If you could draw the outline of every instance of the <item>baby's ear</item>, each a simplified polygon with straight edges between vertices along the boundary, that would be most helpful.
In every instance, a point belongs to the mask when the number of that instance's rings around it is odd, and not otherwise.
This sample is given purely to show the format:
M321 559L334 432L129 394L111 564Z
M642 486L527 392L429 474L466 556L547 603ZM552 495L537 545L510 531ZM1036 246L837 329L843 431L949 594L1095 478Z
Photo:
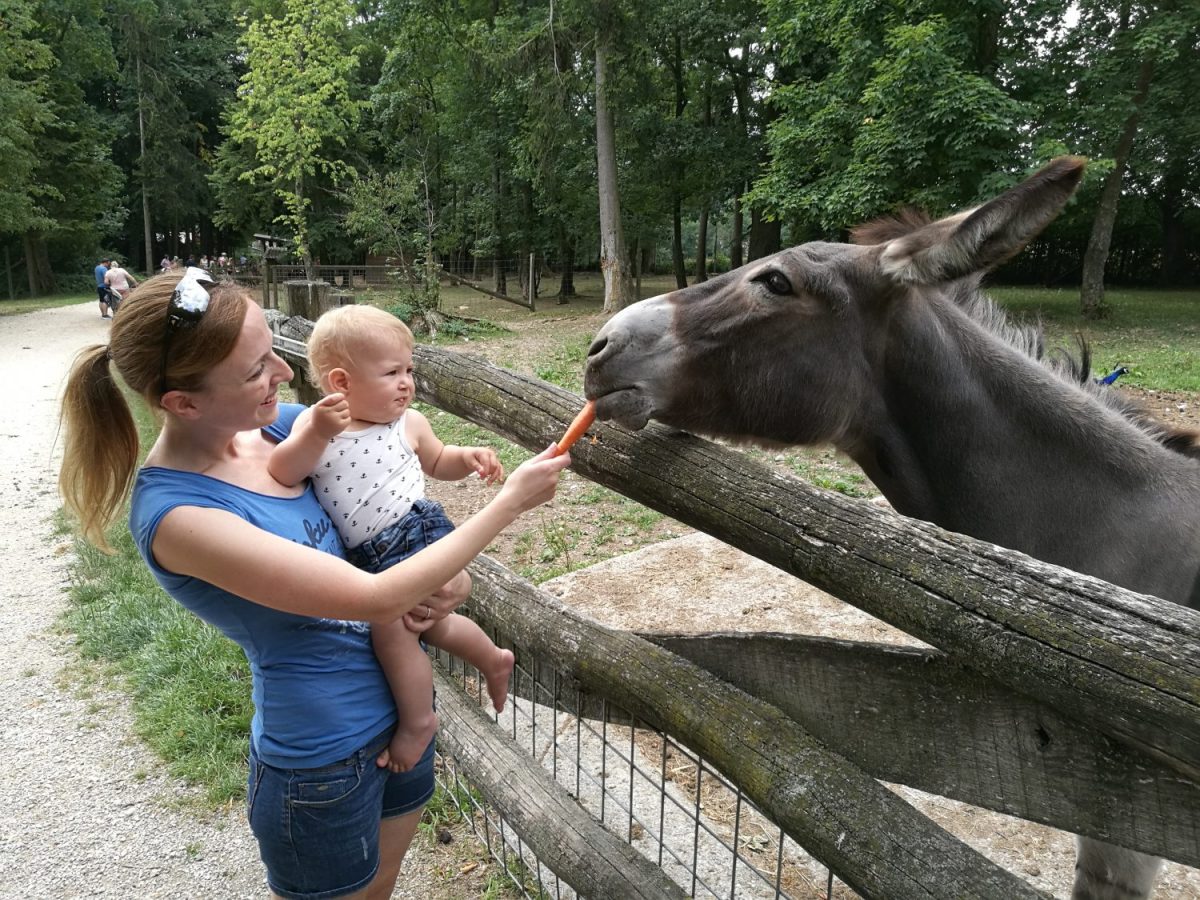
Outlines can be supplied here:
M348 371L343 368L338 367L331 370L324 380L328 383L324 386L327 392L336 392L345 393L349 390L350 376Z

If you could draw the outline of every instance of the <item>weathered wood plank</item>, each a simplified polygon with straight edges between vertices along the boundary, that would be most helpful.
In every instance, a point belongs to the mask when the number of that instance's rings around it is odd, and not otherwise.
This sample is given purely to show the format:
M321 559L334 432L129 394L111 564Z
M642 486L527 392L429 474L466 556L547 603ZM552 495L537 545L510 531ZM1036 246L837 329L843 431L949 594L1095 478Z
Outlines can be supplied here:
M583 897L616 897L643 900L687 897L662 869L598 823L556 782L489 719L438 666L434 666L439 716L443 725L438 738L493 807L510 823L543 864L574 888Z
M829 492L757 465L742 454L652 425L636 435L602 423L591 429L596 442L582 441L571 450L577 472L771 563L945 651L955 659L1013 689L1141 747L1194 780L1200 772L1200 613L1133 592ZM571 393L463 355L422 345L415 352L419 397L535 450L547 447L577 412L582 401Z
M688 659L793 717L813 735L875 777L1175 860L1186 865L1200 866L1200 787L1160 763L966 669L936 651L786 634L731 634L681 635L642 633L645 638Z
M1014 898L1043 896L1031 887L953 837L865 773L825 747L777 709L741 691L677 655L629 633L612 631L584 618L488 558L480 557L469 567L475 581L471 603L483 618L501 624L516 646L548 660L590 692L605 695L643 721L674 736L730 777L761 810L864 897L877 898Z

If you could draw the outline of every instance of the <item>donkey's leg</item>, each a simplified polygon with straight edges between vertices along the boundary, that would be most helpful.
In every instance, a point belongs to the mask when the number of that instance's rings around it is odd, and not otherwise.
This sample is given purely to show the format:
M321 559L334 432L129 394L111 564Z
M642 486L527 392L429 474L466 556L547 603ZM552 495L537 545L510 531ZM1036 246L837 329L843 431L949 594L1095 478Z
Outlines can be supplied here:
M1144 900L1151 896L1162 864L1161 859L1089 838L1078 837L1075 877L1072 900Z

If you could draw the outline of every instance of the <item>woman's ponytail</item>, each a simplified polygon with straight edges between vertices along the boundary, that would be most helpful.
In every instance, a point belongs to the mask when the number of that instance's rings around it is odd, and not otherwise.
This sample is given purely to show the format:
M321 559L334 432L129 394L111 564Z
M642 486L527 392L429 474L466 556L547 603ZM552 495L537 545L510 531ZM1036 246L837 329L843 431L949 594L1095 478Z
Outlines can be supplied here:
M69 373L61 408L64 442L64 456L59 478L59 489L69 510L75 515L85 540L106 551L111 551L105 532L121 509L134 477L139 453L138 431L128 403L113 374L108 346L93 345L78 352Z

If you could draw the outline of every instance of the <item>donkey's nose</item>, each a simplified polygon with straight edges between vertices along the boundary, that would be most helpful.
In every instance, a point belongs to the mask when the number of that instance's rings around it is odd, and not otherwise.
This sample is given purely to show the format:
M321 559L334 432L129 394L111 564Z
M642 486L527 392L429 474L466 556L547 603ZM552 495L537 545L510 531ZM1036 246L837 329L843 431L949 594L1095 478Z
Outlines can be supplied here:
M593 357L599 356L608 344L608 336L598 336L591 345L588 351L588 355L589 359Z

